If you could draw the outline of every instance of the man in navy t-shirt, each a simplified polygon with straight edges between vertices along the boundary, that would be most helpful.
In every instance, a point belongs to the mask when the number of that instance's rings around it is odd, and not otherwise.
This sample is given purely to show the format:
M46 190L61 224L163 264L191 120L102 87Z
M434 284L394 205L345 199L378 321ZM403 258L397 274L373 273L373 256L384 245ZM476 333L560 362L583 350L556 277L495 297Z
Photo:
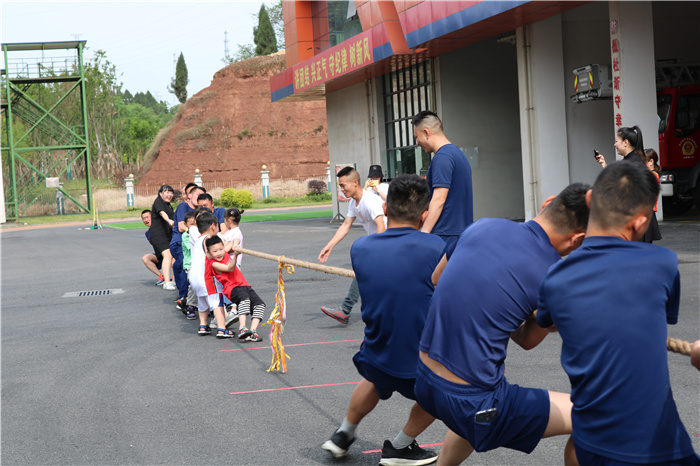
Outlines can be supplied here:
M365 325L365 336L359 352L352 358L363 379L355 389L342 425L322 447L337 457L343 457L354 440L357 424L376 406L380 399L388 399L395 391L415 401L414 388L418 355L418 344L434 287L431 281L432 272L439 262L445 245L441 238L418 231L428 214L429 190L426 182L417 175L400 175L389 184L387 202L384 206L388 220L388 229L382 233L370 235L358 239L351 248L351 257L362 300L361 314ZM415 403L407 423L394 440L384 442L380 464L422 465L434 462L438 456L434 453L421 449L414 438L422 432L435 420Z
M535 320L539 283L551 265L580 245L583 239L588 217L585 195L590 187L577 183L567 187L555 198L549 198L541 212L531 222L519 223L503 219L480 219L462 233L441 275L431 302L421 340L415 391L418 402L426 411L444 422L450 430L446 436L440 459L447 464L456 464L464 460L475 450L481 452L504 446L530 454L542 437L571 434L571 402L568 394L510 385L504 377L507 346L510 339L527 350L539 344L550 331L539 327ZM574 456L573 445L570 439L564 454L567 461Z
M695 465L700 464L693 450L690 438L679 417L671 391L666 350L667 324L677 323L680 297L680 280L677 255L666 248L637 242L647 229L659 191L657 179L643 164L616 162L608 166L598 177L588 198L590 205L590 218L586 237L580 249L550 269L540 288L537 322L544 327L555 325L563 340L561 362L571 381L573 437L577 456L581 464L634 464Z
M228 229L225 224L225 219L224 217L226 209L221 207L215 208L213 199L211 195L205 192L197 197L197 206L206 208L210 211L216 216L219 221L219 230L221 234L226 233Z
M445 242L448 247L452 245L463 231L473 222L473 202L471 168L467 158L462 151L445 137L441 120L436 114L430 111L423 111L413 117L414 134L417 143L426 151L435 154L430 164L426 177L431 193L431 199L428 216L422 227L422 231L440 236Z

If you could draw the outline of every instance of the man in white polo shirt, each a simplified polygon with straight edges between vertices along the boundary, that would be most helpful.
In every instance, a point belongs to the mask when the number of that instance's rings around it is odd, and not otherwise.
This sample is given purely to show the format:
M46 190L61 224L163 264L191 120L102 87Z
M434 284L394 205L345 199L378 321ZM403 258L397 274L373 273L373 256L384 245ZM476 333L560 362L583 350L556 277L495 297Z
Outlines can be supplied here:
M326 262L333 249L348 233L352 225L357 218L368 234L381 233L386 229L386 219L383 208L384 203L380 197L370 193L365 194L363 187L360 182L360 175L353 167L345 167L337 173L339 186L344 196L350 199L347 214L345 220L338 229L333 237L322 250L318 258L321 263ZM348 324L350 311L359 299L359 292L357 281L353 279L349 291L342 304L337 308L321 306L321 310L327 315L344 324Z

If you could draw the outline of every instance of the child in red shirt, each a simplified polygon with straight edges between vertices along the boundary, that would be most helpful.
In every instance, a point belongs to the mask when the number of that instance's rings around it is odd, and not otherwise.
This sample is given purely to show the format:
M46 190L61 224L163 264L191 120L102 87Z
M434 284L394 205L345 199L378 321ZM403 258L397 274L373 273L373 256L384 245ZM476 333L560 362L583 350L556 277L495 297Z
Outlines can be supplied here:
M258 342L263 340L257 333L257 328L264 316L265 304L248 283L240 270L236 266L236 260L240 252L233 250L234 255L233 259L228 253L221 238L217 236L213 236L205 240L207 255L205 266L205 279L208 291L212 294L216 293L214 279L218 280L223 288L223 292L236 306L239 319L239 327L238 338L248 342ZM220 314L215 311L218 326L217 337L221 333L223 337L228 337L231 331L225 329L225 318L222 307ZM252 314L251 329L246 328L247 316Z

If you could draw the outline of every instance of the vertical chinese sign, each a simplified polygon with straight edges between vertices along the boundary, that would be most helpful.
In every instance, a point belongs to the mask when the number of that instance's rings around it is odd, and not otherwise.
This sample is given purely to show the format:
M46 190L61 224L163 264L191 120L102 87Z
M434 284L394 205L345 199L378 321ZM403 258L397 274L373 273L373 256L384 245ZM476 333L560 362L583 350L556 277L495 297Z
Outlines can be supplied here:
M623 101L621 63L621 46L619 22L619 8L616 2L611 2L610 7L610 28L611 50L612 73L613 85L614 119L616 128L622 127L623 123L624 108Z

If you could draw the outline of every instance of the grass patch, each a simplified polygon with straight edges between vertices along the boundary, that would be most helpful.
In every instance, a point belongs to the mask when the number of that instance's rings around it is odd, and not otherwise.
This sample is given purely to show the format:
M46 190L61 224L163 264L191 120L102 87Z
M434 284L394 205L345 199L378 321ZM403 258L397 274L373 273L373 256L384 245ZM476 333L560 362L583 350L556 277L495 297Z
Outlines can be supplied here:
M208 134L208 128L201 124L194 125L195 126L181 130L175 134L175 142L179 145L183 144L185 141L193 139L198 139Z
M56 215L21 217L16 225L33 225L57 223L72 222L83 222L92 221L93 217L91 213L80 213L76 214ZM254 209L272 208L279 207L298 207L330 204L330 202L321 202L308 199L304 197L276 197L273 202L255 201L250 211L246 210L252 217L254 214ZM114 220L139 217L142 209L150 208L150 206L139 207L131 211L119 211L99 212L99 217L102 222L108 220ZM326 211L319 211L317 212L307 212L304 214L319 214ZM294 217L297 218L317 218L315 217ZM14 225L10 221L8 225ZM221 205L217 202L217 207ZM258 214L259 216L268 214ZM243 219L247 216L245 213Z
M254 201L253 205L250 209L269 208L273 208L279 206L288 207L299 206L322 205L331 203L331 200L321 199L316 199L312 197L303 196L301 197L271 197L266 200L258 201Z
M245 223L269 221L290 220L300 219L323 218L333 217L333 210L321 210L323 211L303 212L287 212L283 213L259 214L251 213L249 216L247 213L242 216L241 223ZM146 229L145 225L140 221L136 222L129 222L112 224L103 226L121 230L131 230Z
M46 216L26 217L21 217L17 223L19 225L32 225L58 223L69 222L84 222L93 220L92 214L84 213L79 214L73 214ZM101 222L112 219L119 219L139 217L140 215L140 210L136 211L124 211L102 212L99 213L100 220Z
M322 218L329 218L333 216L333 210L321 210L323 211L303 212L290 212L270 214L253 214L249 215L245 214L241 217L241 223L256 222L268 221L301 219Z

